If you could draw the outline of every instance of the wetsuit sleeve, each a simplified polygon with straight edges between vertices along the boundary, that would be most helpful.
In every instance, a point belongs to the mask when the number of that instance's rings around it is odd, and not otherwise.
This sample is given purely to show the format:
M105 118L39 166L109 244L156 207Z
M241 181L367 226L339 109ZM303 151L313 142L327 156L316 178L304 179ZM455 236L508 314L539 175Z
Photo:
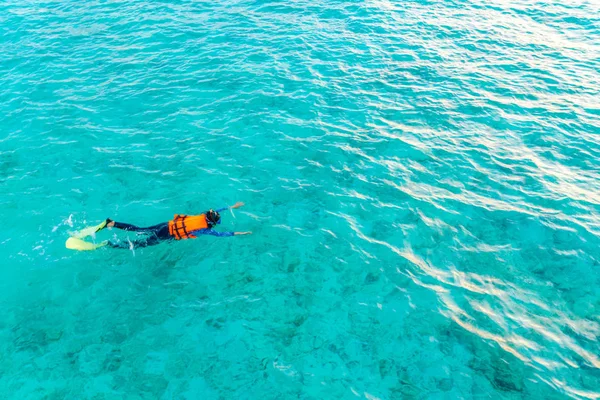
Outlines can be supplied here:
M200 235L211 235L219 237L227 237L234 236L234 232L221 232L215 231L211 229L202 229L195 231L191 232L192 234L197 236Z
M216 212L220 212L219 213L228 209L230 208L228 207L222 207L224 208L217 209Z

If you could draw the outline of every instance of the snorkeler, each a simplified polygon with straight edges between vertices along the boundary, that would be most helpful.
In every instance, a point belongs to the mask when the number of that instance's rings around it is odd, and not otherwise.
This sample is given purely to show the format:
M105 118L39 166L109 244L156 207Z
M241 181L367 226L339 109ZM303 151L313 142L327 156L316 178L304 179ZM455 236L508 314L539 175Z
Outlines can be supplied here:
M148 227L143 228L133 225L114 221L109 218L97 226L85 229L67 240L66 247L75 250L94 250L100 247L106 246L116 248L140 248L155 245L168 240L176 240L193 239L201 235L211 235L221 237L226 237L240 235L248 235L252 232L220 232L212 230L215 226L221 223L221 217L219 213L225 210L239 208L245 204L238 201L235 205L215 210L210 210L198 215L184 215L176 214L173 220ZM149 235L144 238L133 241L126 241L106 240L98 244L91 243L81 240L81 238L92 235L106 228L114 228L139 233L144 233Z

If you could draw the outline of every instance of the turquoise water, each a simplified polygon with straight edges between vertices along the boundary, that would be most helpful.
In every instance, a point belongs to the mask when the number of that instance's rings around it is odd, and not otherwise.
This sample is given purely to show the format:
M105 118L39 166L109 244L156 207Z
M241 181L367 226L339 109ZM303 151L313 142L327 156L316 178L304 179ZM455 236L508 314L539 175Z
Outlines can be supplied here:
M600 4L575 0L562 5L539 1L293 1L152 2L134 1L7 1L0 3L0 212L2 217L0 287L0 399L15 399L543 399L600 398ZM205 238L133 250L102 249L94 252L72 252L63 247L69 233L108 218L147 226L171 219L174 213L192 213L237 202L247 206L224 216L223 230L252 230L252 237ZM100 233L97 239L136 237L113 230Z

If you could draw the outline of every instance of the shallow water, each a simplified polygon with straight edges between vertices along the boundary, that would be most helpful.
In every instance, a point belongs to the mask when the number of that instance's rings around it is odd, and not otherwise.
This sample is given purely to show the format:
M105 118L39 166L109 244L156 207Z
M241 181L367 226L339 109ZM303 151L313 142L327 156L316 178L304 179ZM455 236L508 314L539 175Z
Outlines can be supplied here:
M0 399L81 399L356 398L379 399L466 398L544 399L600 397L600 159L600 4L575 0L562 5L537 1L294 1L151 2L135 1L11 1L0 3L0 212L2 217L0 287ZM254 231L250 237L200 239L135 250L68 251L63 247L68 233L108 218L147 226L167 220L175 213L191 213L231 204L244 200L246 207L224 215L223 229ZM100 233L97 239L135 237L113 230Z

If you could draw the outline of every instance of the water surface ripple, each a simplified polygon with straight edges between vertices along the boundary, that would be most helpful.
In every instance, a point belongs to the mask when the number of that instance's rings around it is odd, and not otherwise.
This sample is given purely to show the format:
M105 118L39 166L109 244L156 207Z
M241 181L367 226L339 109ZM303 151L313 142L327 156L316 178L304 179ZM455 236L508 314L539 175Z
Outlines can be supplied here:
M2 217L0 288L0 399L348 398L387 399L457 398L600 399L600 5L594 1L344 1L65 1L8 1L0 5L0 213ZM226 239L208 238L129 251L68 252L63 245L68 233L106 217L147 226L169 219L174 212L193 213L242 200L248 207L224 215L223 229L255 231L252 237ZM111 230L101 237L129 237Z

